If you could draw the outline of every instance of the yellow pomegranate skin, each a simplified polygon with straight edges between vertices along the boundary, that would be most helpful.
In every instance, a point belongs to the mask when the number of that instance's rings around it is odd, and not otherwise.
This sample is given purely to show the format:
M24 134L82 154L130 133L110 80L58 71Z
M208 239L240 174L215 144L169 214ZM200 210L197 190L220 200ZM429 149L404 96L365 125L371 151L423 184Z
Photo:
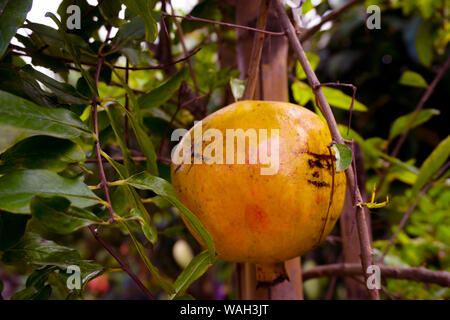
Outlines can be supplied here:
M220 259L236 262L272 263L284 261L303 254L313 249L321 243L332 229L342 210L345 196L346 182L345 172L335 172L335 163L334 152L327 147L332 141L328 126L316 114L303 107L288 103L268 101L239 101L211 114L195 125L182 139L177 147L181 148L184 139L190 139L193 145L194 127L201 125L204 132L211 127L223 133L224 164L208 164L204 161L200 164L171 164L171 179L179 199L197 216L212 236ZM266 146L274 142L270 133L272 129L279 129L279 169L274 175L262 175L260 168L268 168L267 164L245 164L225 164L226 129L264 129L268 130ZM203 140L202 146L203 150L212 142ZM200 237L193 232L194 236L201 242ZM249 151L247 139L245 152Z

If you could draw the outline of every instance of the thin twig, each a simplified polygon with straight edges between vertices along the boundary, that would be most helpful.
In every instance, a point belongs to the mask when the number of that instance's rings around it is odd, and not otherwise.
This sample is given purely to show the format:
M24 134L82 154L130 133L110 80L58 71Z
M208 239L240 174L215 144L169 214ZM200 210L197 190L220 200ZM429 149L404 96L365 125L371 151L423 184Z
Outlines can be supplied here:
M153 300L155 299L148 289L146 288L136 275L122 259L100 236L93 225L92 227L92 225L88 227L91 232L96 240L111 254L120 265L125 272L130 276L142 291L148 298L148 299Z
M404 268L390 267L382 265L377 265L380 267L381 275L388 278L409 280L419 282L438 284L445 287L450 287L450 272L442 271L432 271L422 267L410 267ZM303 280L306 281L314 278L336 276L351 276L360 274L360 264L354 263L348 264L344 263L344 264L339 263L337 264L333 264L318 266L304 271L302 275Z
M247 78L247 83L241 100L249 100L253 99L258 78L258 71L260 63L264 41L264 33L259 33L254 35L253 44L250 58L249 63ZM258 29L265 30L266 26L268 13L271 0L262 0L256 26Z
M241 25L231 24L233 23L228 23L212 20L202 18L194 17L190 15L183 16L179 15L172 15L168 13L162 11L162 15L169 16L177 18L181 18L186 20L197 21L214 24L219 25L227 26L228 27L242 29L257 32L275 36L282 36L286 34L283 32L276 32L264 30L259 29Z
M174 20L180 40L180 41L184 55L186 58L188 55L188 51L185 42L184 36L181 25L180 24L178 20L174 18L173 20ZM191 77L191 78L193 82L195 94L198 96L199 95L199 91L196 78L192 64L190 57L186 59L186 61L188 65ZM175 11L172 5L170 0L166 1L168 2L171 8L173 18L175 15Z
M110 223L115 223L114 213L109 195L108 184L104 170L102 160L100 143L99 139L98 118L98 106L97 97L93 94L92 103L93 109L94 129L94 133L96 138L95 141L96 150L98 163L100 176L104 191L107 203L108 203L108 208L110 215ZM95 76L95 81L97 85L99 78L102 62L103 64L103 58L99 56L98 64Z
M326 120L334 141L340 144L345 143L338 129L336 121L329 105L321 88L320 83L309 62L302 46L297 36L294 28L288 17L282 4L281 0L276 0L275 5L279 19L301 64L307 76L308 81L319 103L318 107L320 108ZM371 245L370 237L364 211L362 207L357 207L356 217L361 250L362 270L363 275L367 279L368 275L366 271L369 266L373 264L373 251ZM350 189L356 191L354 197L354 204L362 202L362 197L355 178L354 173L351 168L346 170L347 180ZM377 289L368 290L368 294L371 299L379 300L379 293Z
M416 207L419 201L433 185L433 182L430 182L424 186L424 187L414 199L414 201L402 218L397 229L391 238L386 248L383 253L378 262L383 264L384 259L394 242L399 233L403 229L411 214ZM448 161L439 171L436 176L436 180L448 169L450 165L450 161Z
M201 47L194 50L184 57L170 63L162 64L154 66L141 66L129 67L128 66L128 70L133 71L151 70L162 69L167 68L167 67L184 61L188 59L200 51ZM24 56L30 56L30 54L35 53L31 50L18 46L14 45L10 45L10 47L16 50L23 51L27 54L25 54L18 52L11 52L14 54ZM75 60L66 57L56 56L45 54L47 57L55 59L68 63L73 63ZM79 62L83 65L92 66L97 66L98 63L85 61ZM127 68L126 66L113 66L115 69L126 70Z

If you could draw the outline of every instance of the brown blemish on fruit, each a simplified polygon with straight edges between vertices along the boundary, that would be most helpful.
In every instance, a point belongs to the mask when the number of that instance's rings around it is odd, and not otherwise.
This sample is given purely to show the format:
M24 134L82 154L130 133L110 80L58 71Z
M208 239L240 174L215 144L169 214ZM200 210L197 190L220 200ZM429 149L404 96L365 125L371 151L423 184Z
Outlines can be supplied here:
M308 183L315 185L315 186L320 188L321 187L329 187L331 186L327 183L323 181L318 181L308 180L307 179Z
M319 176L319 172L318 171L314 171L316 172L313 172L312 176L316 178L320 177Z

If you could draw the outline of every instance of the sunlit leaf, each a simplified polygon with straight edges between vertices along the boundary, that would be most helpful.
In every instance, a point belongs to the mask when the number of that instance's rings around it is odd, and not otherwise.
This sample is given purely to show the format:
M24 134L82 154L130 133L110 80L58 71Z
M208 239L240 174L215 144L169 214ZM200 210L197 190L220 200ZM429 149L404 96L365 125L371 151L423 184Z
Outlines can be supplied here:
M328 87L322 87L323 92L328 102L331 106L346 110L349 110L352 102L352 97L347 95L341 91L337 89ZM353 110L358 111L367 111L367 107L355 99L354 102Z
M343 144L337 144L337 143L332 146L335 152L336 164L336 171L339 172L344 171L351 165L352 161L352 151L347 145Z
M212 264L209 258L209 254L206 250L192 259L188 265L177 278L174 284L175 292L169 299L175 299L187 289L191 284L205 273L209 268Z
M403 85L411 86L416 87L426 88L429 86L428 85L424 78L418 73L412 71L406 70L408 71L403 72L399 80L399 83Z
M306 56L313 70L315 70L320 61L320 57L316 54L313 52L309 51L305 51ZM296 77L298 80L302 80L307 78L305 73L300 63L297 60L295 69L296 71Z
M450 156L450 134L442 141L439 144L427 158L423 163L421 167L416 181L412 189L412 197L416 196L420 191L431 179L435 175Z

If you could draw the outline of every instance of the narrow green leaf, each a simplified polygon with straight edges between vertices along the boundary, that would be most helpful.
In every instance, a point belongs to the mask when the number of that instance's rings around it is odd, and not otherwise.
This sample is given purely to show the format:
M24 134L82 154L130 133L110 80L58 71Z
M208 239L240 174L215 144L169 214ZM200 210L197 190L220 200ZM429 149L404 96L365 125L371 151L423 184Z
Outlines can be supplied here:
M168 282L165 278L161 276L158 269L152 264L144 247L135 237L127 222L123 220L122 224L126 227L139 254L145 264L147 268L159 283L161 286L169 295L174 293L174 289L171 283Z
M311 65L312 69L315 70L320 61L320 57L316 54L313 52L309 51L305 51L306 56ZM296 65L296 76L298 80L302 80L307 78L305 73L300 63L297 60Z
M188 209L177 199L176 194L171 184L165 180L161 178L153 176L147 172L141 172L125 180L130 185L136 188L146 190L150 190L163 197L173 205L178 208L180 212L189 223L193 229L203 240L205 245L208 249L210 256L210 262L215 258L215 250L213 241L209 233L194 214Z
M50 231L60 234L69 234L83 227L96 223L101 223L102 220L92 213L84 209L70 206L70 201L62 197L43 198L37 196L32 199L30 205L31 211L34 216L43 225Z
M335 144L332 146L335 152L336 164L336 171L339 172L346 170L351 164L352 162L352 151L347 145L343 144Z
M414 185L412 189L412 197L415 197L420 191L433 177L447 160L450 155L450 134L437 146L423 163L420 168L418 176Z
M63 26L56 16L52 12L47 12L46 16L51 18L58 26L58 31L64 41L65 48L72 57L76 66L80 71L83 77L86 81L93 95L98 96L97 87L93 78L87 70L83 69L81 62L81 51L79 47L73 39L77 36L70 34L66 33ZM81 42L82 40L80 37L79 39Z
M114 104L109 104L107 108L105 108L108 117L110 121L111 126L113 130L120 147L122 154L124 158L124 164L126 171L126 175L127 177L135 171L135 164L132 158L131 152L127 146L124 136L124 132L123 131L121 122L123 119L123 114L120 107Z
M54 172L46 170L22 170L12 172L0 177L0 209L15 213L27 214L30 213L30 203L33 196L38 195L47 197L52 196L59 196L66 197L71 201L74 206L81 207L85 207L100 203L100 199L81 181L73 179L69 179L61 176Z
M156 88L145 94L139 97L138 102L140 109L145 109L158 107L162 105L168 101L176 92L179 88L181 84L185 79L187 74L187 69L185 68L178 72L172 77L162 84Z
M412 71L406 70L408 71L403 72L399 80L399 83L403 85L411 86L416 87L426 88L429 86L428 85L424 78L418 73Z
M27 78L36 79L44 85L64 103L73 104L85 104L89 103L89 98L85 96L79 92L72 86L66 83L59 82L48 76L36 70L29 65L27 65L21 69Z
M0 155L0 175L10 171L24 169L46 169L58 172L66 168L68 164L83 162L86 156L80 146L69 140L55 138L48 136L33 136L20 141L8 149Z
M43 134L59 138L65 138L69 139L79 137L80 135L91 136L89 129L80 119L76 114L68 110L62 109L49 109L38 106L32 102L8 93L0 91L0 123L5 124Z
M142 213L139 209L135 208L130 209L130 217L136 218L138 220L142 230L145 236L152 244L156 243L157 239L157 232L154 227L150 225L148 217Z
M175 292L172 296L169 297L171 300L179 297L191 284L205 273L212 265L209 255L208 251L204 251L192 259L188 265L177 278L174 284Z
M17 30L21 25L24 21L28 12L32 6L32 0L2 0L0 3L0 58L4 54L10 42L11 38L15 35Z
M158 173L157 161L157 157L153 143L151 139L145 131L145 130L141 124L131 112L127 110L121 105L117 104L127 116L130 121L131 127L134 132L137 139L139 145L146 159L147 170L151 173L157 175Z
M392 139L399 135L403 134L406 131L407 127L411 120L414 114L414 112L405 115L400 117L395 120L392 125L390 131L389 135L389 139ZM431 119L435 115L439 115L441 111L434 109L424 109L420 110L410 128L414 128L426 122Z
M337 89L328 87L322 87L323 92L328 102L331 106L346 110L349 110L352 101L352 97L345 94L341 91ZM367 111L367 107L355 99L354 102L353 110L358 111Z
M431 36L432 32L430 22L424 20L420 26L416 37L415 44L416 49L420 62L427 67L430 67L433 59L433 40Z

